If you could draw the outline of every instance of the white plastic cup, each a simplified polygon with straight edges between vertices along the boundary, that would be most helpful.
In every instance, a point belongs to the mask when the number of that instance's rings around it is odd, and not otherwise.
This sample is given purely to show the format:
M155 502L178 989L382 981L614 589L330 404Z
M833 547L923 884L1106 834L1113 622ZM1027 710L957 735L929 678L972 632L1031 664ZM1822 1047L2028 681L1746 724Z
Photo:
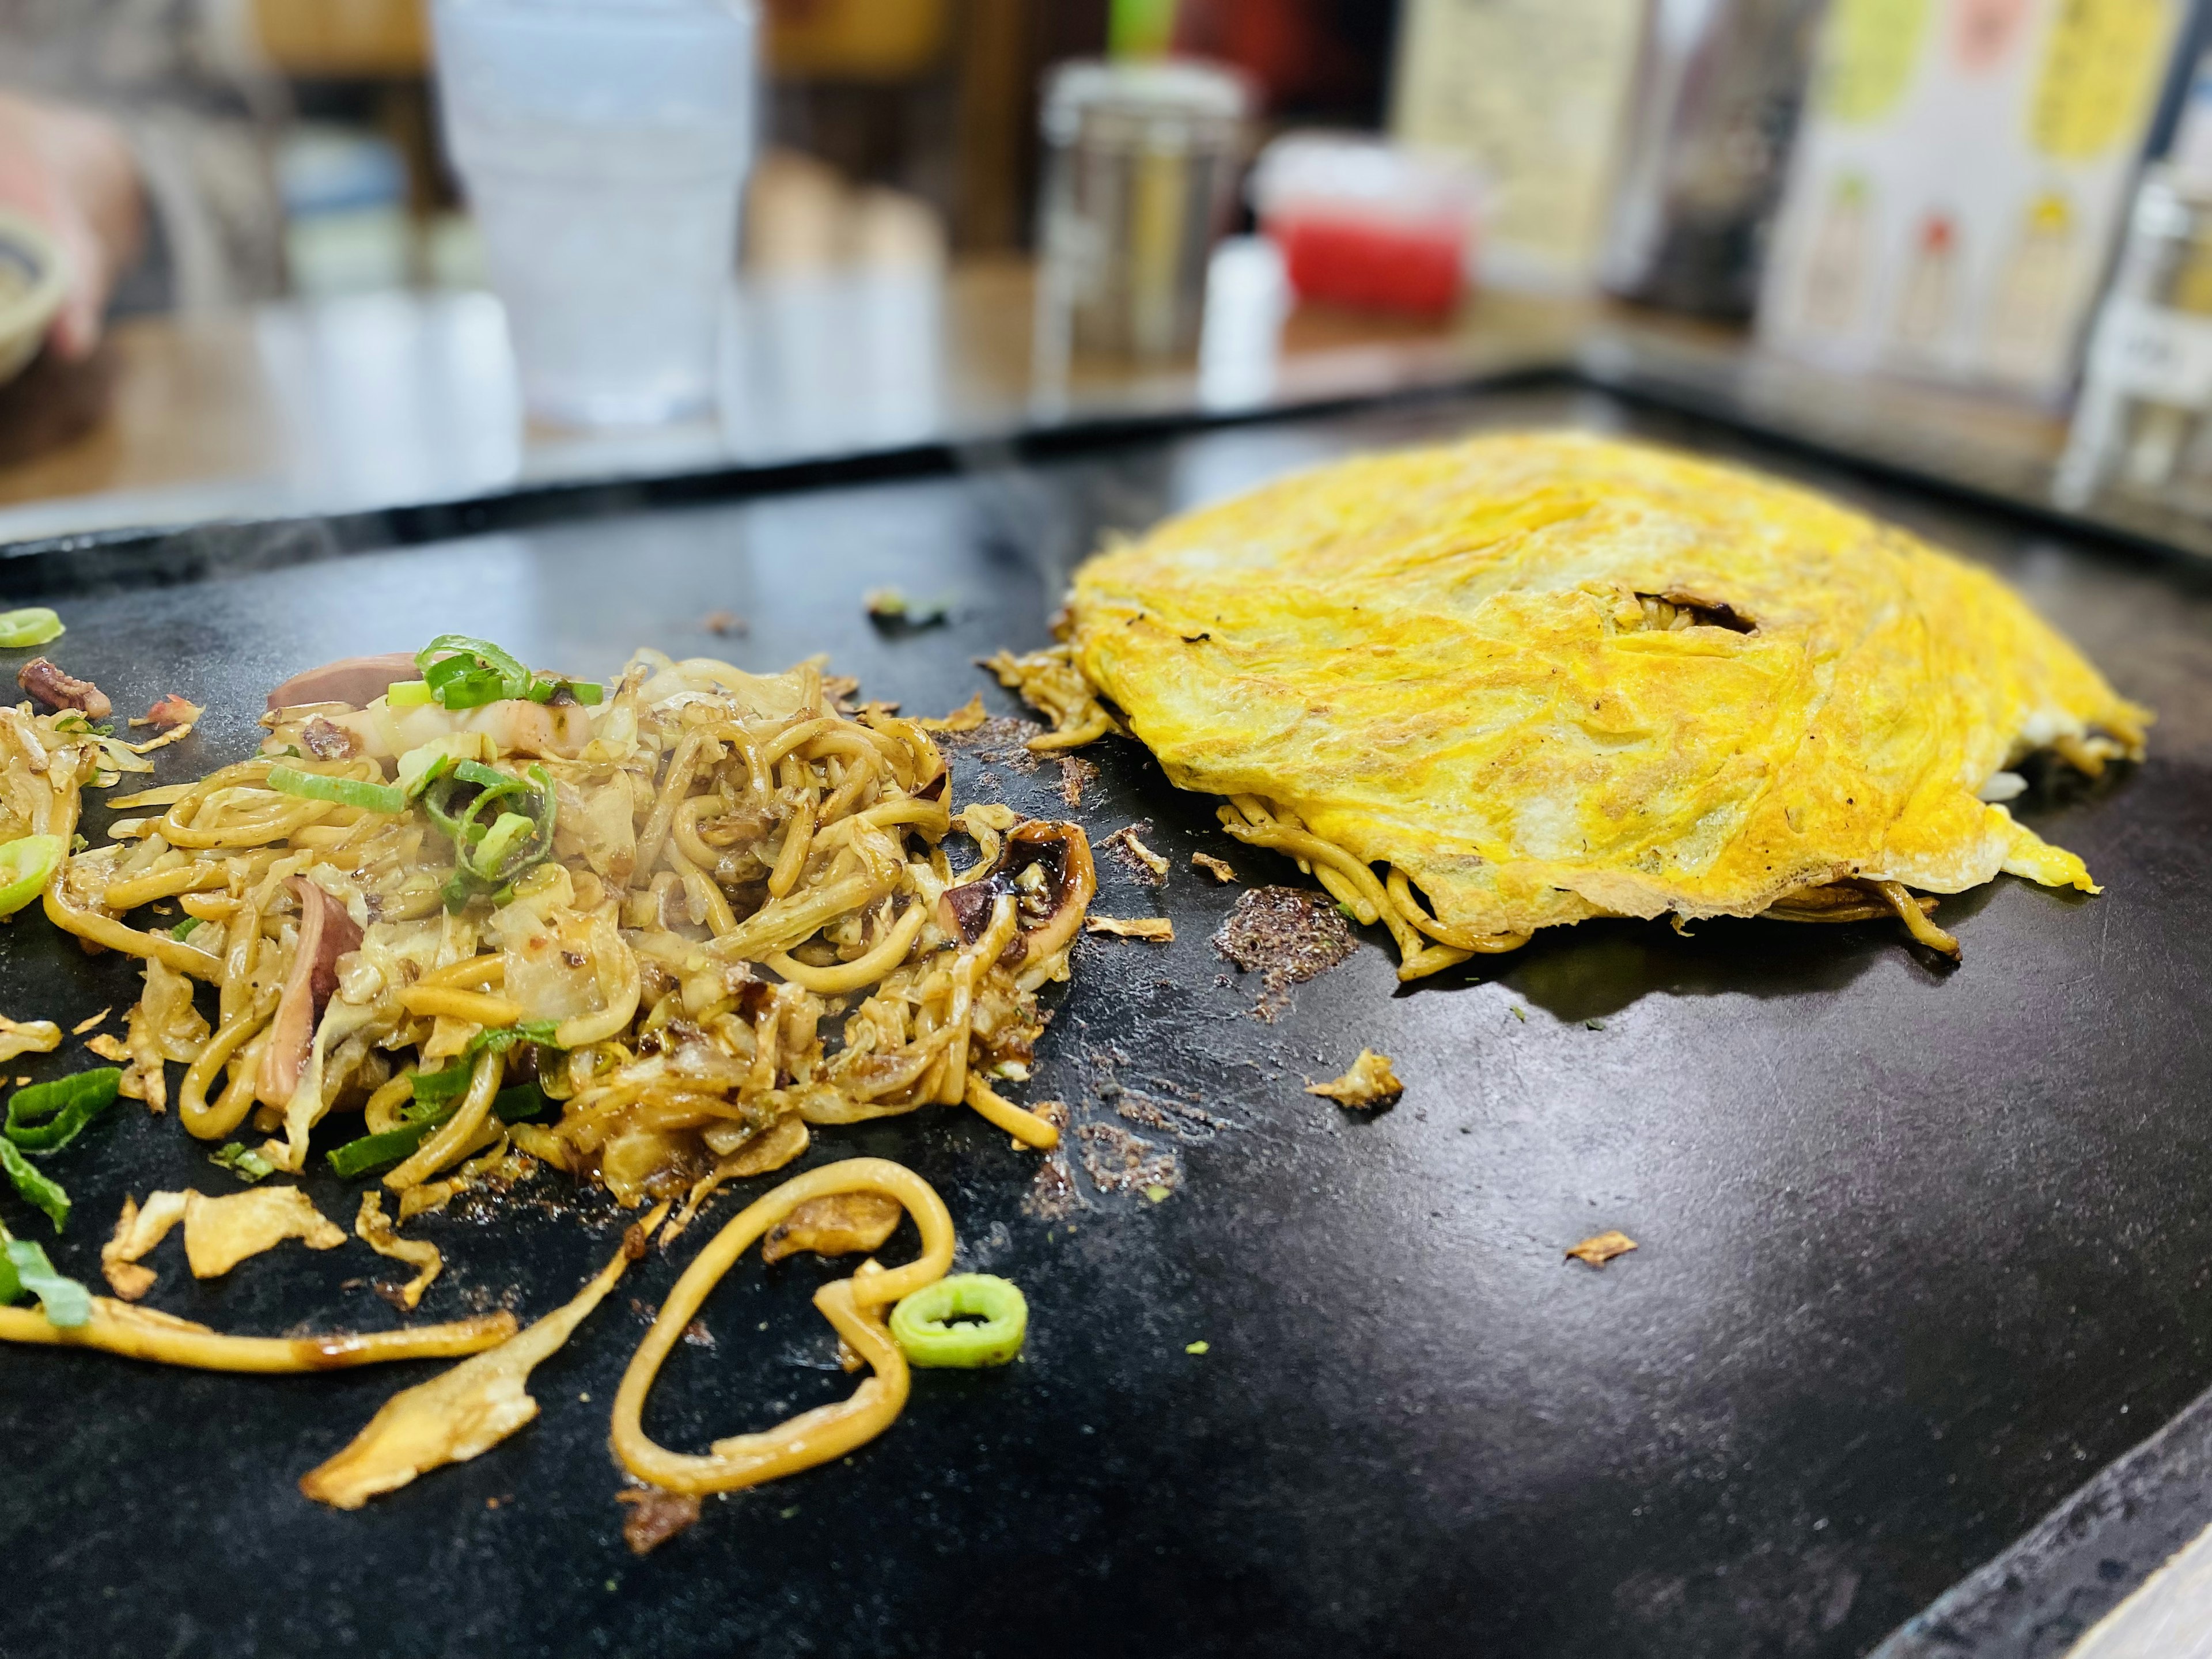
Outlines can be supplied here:
M753 147L757 18L752 0L435 0L434 13L440 100L447 143L481 231L490 279L505 307L526 405L532 413L562 423L597 426L659 422L705 413L714 404L720 336L734 275L738 204Z

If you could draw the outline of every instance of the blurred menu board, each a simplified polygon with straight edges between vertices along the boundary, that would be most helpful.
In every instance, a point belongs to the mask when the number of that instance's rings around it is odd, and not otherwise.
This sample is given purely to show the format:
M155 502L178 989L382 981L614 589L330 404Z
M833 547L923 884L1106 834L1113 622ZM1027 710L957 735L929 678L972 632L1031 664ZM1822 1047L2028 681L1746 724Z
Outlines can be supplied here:
M2186 0L1835 0L1822 28L1813 87L1761 295L1760 333L1768 343L1844 370L1890 368L2054 398L2064 394L2125 210L2127 193L2186 9Z
M1408 0L1400 27L1392 125L1399 139L1468 156L1482 168L1489 182L1480 265L1484 279L1512 286L1579 288L1589 284L1603 230L1641 40L1645 0Z

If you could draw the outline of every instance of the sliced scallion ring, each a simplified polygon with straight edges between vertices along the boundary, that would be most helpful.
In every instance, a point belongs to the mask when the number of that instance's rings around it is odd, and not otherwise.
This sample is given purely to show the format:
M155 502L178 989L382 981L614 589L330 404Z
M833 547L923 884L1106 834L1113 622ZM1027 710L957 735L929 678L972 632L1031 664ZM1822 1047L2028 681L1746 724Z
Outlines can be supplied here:
M22 648L44 645L60 636L66 629L56 612L46 607L27 607L0 613L0 648Z
M428 706L434 701L433 687L425 680L396 682L387 688L385 696L387 707L392 708L408 708Z
M1009 1364L1018 1354L1024 1339L1028 1309L1021 1291L1010 1281L992 1274L952 1275L925 1286L898 1302L890 1316L890 1330L911 1364L917 1367L976 1368Z
M26 907L41 894L67 850L62 837L47 835L26 836L0 846L0 916L12 915Z
M405 810L407 800L404 792L398 787L350 779L329 777L277 765L268 773L267 782L271 789L301 798L332 803L379 813L397 814Z
M495 872L517 842L532 833L535 826L532 819L519 813L508 811L501 813L474 851L473 857L479 870Z

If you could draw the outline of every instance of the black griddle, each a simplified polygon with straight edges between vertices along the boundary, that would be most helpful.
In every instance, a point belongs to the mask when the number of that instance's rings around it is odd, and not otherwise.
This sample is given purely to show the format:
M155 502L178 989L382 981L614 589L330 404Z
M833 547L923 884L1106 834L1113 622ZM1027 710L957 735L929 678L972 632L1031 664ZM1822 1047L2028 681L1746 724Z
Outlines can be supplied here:
M853 481L361 552L374 533L244 526L41 555L21 566L71 624L52 654L132 711L173 690L210 706L197 737L159 758L166 781L248 753L263 690L300 666L465 629L579 672L610 672L639 643L775 669L815 650L914 711L1014 705L969 659L1039 642L1071 567L1105 534L1329 457L1499 424L1571 423L1644 434L1796 476L1996 567L2160 718L2149 760L2094 784L2048 775L2016 808L2107 884L2096 899L2001 880L1942 909L1966 950L1954 971L1881 927L1589 923L1407 990L1380 934L1261 1024L1258 988L1209 945L1236 896L1187 868L1194 850L1224 856L1251 880L1297 881L1291 866L1233 843L1134 746L1109 740L1078 815L1097 836L1139 820L1176 870L1163 891L1103 860L1099 911L1174 919L1172 945L1087 941L1028 1091L1175 1153L1182 1185L1164 1200L1097 1190L1066 1220L1028 1212L1034 1157L951 1109L819 1136L812 1159L872 1152L910 1162L947 1197L970 1266L1018 1279L1035 1316L1023 1363L991 1374L922 1373L896 1428L847 1461L726 1500L649 1559L627 1553L605 1434L613 1388L653 1307L728 1199L670 1257L649 1257L533 1382L544 1415L499 1449L343 1516L305 1501L293 1485L428 1364L300 1379L212 1376L44 1349L0 1352L0 1654L280 1654L1860 1655L2178 1414L2212 1381L2212 1049L2205 1011L2212 906L2201 871L2212 787L2212 587L2187 570L1914 492L1651 406L1551 385L1270 425L1152 435L907 480ZM848 1391L808 1294L836 1267L806 1259L734 1273L703 1312L714 1346L678 1347L647 1419L665 1442L694 1447ZM541 1204L426 1218L450 1266L419 1316L556 1304L613 1249L623 1216L548 1172ZM1915 1655L2055 1653L2212 1511L2200 1481L2172 1480L2130 1553L2048 1545L2006 1618L1987 1594L1899 1637ZM283 1249L198 1285L168 1243L153 1304L240 1332L390 1325L367 1249ZM128 1103L51 1165L80 1202L57 1263L86 1279L124 1192L233 1184L174 1124ZM0 1011L72 1020L137 994L130 963L83 954L33 916L0 932ZM1395 1055L1407 1095L1371 1120L1303 1093L1368 1045ZM957 787L1060 817L1059 775L963 749ZM861 594L884 584L952 604L949 626L886 633L862 616ZM1599 1272L1562 1259L1566 1245L1616 1227L1642 1247ZM10 1070L40 1077L85 1064L77 1040ZM349 1224L353 1190L318 1176L311 1194ZM712 611L744 616L744 638L710 636ZM9 1225L50 1236L11 1196Z

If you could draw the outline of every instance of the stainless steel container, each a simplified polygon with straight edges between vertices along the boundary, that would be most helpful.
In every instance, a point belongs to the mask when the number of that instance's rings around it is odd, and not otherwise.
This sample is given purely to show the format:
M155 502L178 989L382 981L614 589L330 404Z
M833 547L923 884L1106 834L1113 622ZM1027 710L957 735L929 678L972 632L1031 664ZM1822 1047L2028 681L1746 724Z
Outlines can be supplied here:
M2082 388L2053 490L2060 505L2079 508L2110 486L2160 495L2192 510L2212 513L2212 183L2162 165L2148 170L2139 187L2127 237L2090 338Z
M1073 351L1147 361L1188 354L1198 341L1208 253L1229 227L1250 98L1245 82L1231 71L1189 59L1136 62L1078 61L1058 67L1048 82L1041 119L1048 157L1041 210L1040 354L1047 358Z
M1650 9L1628 145L1613 204L1599 276L1606 289L1623 297L1674 309L1724 317L1748 317L1756 301L1767 223L1781 191L1821 10L1819 0L1656 0Z

